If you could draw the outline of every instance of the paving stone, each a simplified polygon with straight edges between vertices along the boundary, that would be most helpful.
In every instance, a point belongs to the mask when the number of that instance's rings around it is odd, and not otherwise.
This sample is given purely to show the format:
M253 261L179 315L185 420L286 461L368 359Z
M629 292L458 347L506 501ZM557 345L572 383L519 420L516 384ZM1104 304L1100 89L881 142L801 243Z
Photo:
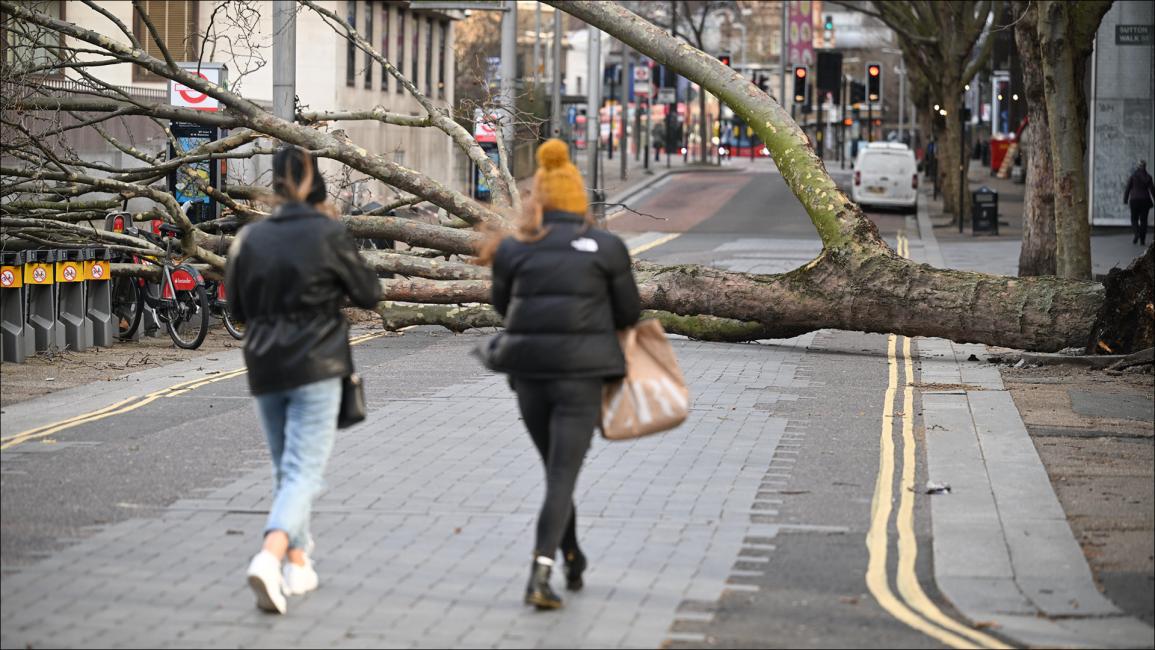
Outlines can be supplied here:
M264 461L231 482L181 500L155 518L131 520L109 527L41 563L14 571L3 580L4 646L43 645L255 646L388 647L656 647L666 639L683 599L713 601L725 591L746 536L774 536L778 528L751 522L750 511L770 463L792 465L774 452L790 423L754 406L792 398L789 390L808 386L797 367L809 338L782 346L738 346L674 340L693 398L690 418L680 429L638 441L611 444L595 437L575 493L581 537L591 561L586 590L568 595L564 617L534 612L520 603L542 490L542 471L503 376L456 376L452 364L466 353L466 344L448 339L409 360L416 371L445 373L448 383L416 397L372 396L371 418L339 436L312 523L323 586L312 595L291 599L287 617L268 616L254 610L243 574L271 500L271 471ZM114 609L68 607L89 593L115 594ZM157 578L175 573L182 579L158 591ZM173 552L199 557L196 565L174 562ZM82 568L107 564L119 570L92 571Z

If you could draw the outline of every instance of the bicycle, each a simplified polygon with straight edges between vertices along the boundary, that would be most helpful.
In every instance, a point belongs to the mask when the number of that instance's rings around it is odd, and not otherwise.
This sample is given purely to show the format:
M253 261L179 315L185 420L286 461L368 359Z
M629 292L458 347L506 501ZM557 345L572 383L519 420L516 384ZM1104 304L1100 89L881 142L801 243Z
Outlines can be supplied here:
M242 340L244 336L245 326L243 322L235 320L229 311L224 281L205 279L205 288L209 298L209 308L212 315L220 319L229 335L238 340Z
M210 308L204 277L191 265L172 262L172 243L181 233L180 229L153 219L151 233L122 222L123 232L140 237L165 248L163 260L144 258L161 268L158 296L154 296L143 278L122 278L112 286L113 313L120 319L119 333L122 339L132 338L138 329L146 305L155 312L158 320L164 323L170 337L179 348L196 349L202 344L208 332ZM226 325L231 335L236 336L230 326Z

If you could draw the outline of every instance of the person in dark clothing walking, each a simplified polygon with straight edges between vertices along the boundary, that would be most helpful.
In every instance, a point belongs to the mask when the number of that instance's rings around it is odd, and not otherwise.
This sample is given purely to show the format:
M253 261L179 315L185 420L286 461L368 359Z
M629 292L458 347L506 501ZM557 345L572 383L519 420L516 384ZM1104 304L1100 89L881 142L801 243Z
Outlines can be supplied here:
M546 474L546 492L537 524L533 558L525 602L540 609L557 609L563 602L550 586L550 574L559 545L566 563L566 586L571 590L581 589L587 560L578 545L573 494L578 474L599 420L604 382L625 375L625 362L615 331L636 324L640 314L640 302L627 248L616 235L594 228L580 172L571 164L565 143L554 138L539 146L532 194L512 236L494 240L478 259L492 263L492 305L504 317L505 331L494 339L485 359L489 368L509 374L525 424L542 459Z
M244 354L250 386L272 458L276 491L264 530L263 547L251 560L246 576L261 610L284 614L288 605L285 596L305 593L318 587L318 578L310 557L309 521L313 500L321 489L323 472L333 445L342 388L342 378L353 372L347 322L340 311L347 297L357 306L368 308L378 303L380 288L376 273L363 261L343 224L317 210L326 200L325 185L312 155L301 149L289 146L273 155L274 189L282 203L269 218L243 228L230 248L225 278L231 316L246 323Z
M1148 226L1148 213L1155 202L1155 188L1151 175L1146 172L1146 161L1141 160L1138 167L1130 177L1125 190L1124 199L1125 204L1129 204L1131 212L1131 222L1134 232L1133 242L1145 247L1146 234Z

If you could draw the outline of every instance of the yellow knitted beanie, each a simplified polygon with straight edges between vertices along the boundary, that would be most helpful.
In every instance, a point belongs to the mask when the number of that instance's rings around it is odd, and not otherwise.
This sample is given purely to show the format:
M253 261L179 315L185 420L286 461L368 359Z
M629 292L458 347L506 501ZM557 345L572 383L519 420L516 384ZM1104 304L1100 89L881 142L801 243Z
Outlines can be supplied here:
M581 173L570 161L567 145L560 139L550 139L540 145L536 153L538 169L535 175L535 189L538 200L543 210L556 210L585 215L588 208L587 196Z

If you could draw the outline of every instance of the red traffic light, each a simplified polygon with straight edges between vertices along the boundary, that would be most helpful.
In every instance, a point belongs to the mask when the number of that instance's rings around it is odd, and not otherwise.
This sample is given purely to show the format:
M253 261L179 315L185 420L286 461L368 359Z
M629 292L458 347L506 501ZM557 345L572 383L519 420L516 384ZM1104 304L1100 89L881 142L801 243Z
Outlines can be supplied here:
M795 67L795 76L800 79L806 78L807 72L805 67Z
M728 54L719 55L719 59L722 64L726 66L731 66L731 56Z
M878 77L880 73L880 67L877 65L870 65L868 68L868 72L869 76L874 77Z

